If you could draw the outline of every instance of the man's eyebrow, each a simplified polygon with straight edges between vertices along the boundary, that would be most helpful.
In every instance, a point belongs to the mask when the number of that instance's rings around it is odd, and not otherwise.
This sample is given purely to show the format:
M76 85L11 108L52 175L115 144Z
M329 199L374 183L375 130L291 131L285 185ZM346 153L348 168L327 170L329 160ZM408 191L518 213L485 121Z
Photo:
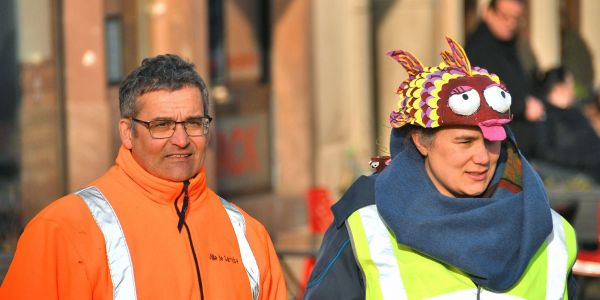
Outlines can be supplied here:
M152 120L161 121L167 121L174 120L170 117L157 116L157 117L152 118Z
M171 117L162 116L159 116L152 118L152 120L169 121L174 121L176 120ZM189 116L184 120L194 119L198 119L204 117L204 115L191 115L193 116Z
M193 116L189 116L185 119L187 120L188 119L198 119L206 116L204 115L191 115Z

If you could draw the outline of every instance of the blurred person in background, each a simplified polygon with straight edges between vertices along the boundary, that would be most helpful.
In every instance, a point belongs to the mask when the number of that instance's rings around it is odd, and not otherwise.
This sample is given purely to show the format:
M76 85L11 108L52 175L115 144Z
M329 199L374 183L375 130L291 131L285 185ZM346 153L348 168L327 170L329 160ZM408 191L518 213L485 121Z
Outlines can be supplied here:
M538 123L538 129L536 133L536 158L559 166L566 167L591 177L595 182L600 184L600 138L582 111L580 107L574 105L576 99L574 75L564 67L557 67L546 72L540 80L541 96L546 105L546 119Z
M279 262L267 231L260 223L239 208L216 195L206 184L204 161L212 120L208 113L208 89L192 65L175 55L167 54L145 59L121 84L119 95L121 117L118 127L122 144L113 167L87 187L54 201L29 222L19 240L14 258L0 289L0 299L276 299L285 299L286 289Z
M512 96L511 112L514 116L510 126L515 135L521 151L527 157L533 154L535 145L533 144L535 128L534 122L541 120L544 116L544 107L542 102L537 98L531 95L532 89L532 83L519 56L517 33L526 8L525 0L492 0L483 12L482 19L473 33L468 36L466 43L466 51L472 63L482 67L498 75L506 85Z
M593 57L590 47L580 32L577 18L573 18L573 14L569 14L565 4L561 10L560 24L561 56L561 61L563 66L568 69L573 76L574 80L575 96L576 105L582 103L577 103L577 101L587 102L594 94L594 81L595 75Z
M573 299L575 284L570 272L577 253L575 232L570 224L550 208L544 187L539 177L520 152L506 124L510 121L511 95L498 76L478 67L472 67L461 46L448 37L451 51L442 52L443 62L435 67L426 67L408 51L395 51L388 53L405 68L409 76L399 87L398 110L391 112L390 121L393 128L390 145L391 163L379 173L358 178L333 207L334 221L326 233L305 293L305 299L522 299Z

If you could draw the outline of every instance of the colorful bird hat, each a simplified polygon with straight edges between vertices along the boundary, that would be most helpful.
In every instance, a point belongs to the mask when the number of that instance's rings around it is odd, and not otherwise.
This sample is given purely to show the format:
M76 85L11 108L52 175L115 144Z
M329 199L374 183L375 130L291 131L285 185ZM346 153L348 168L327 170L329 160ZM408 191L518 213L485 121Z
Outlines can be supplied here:
M493 74L482 68L471 65L462 46L451 38L446 37L451 51L443 51L441 55L443 60L437 67L426 67L410 52L401 50L391 51L387 53L404 67L408 73L408 77L400 86L397 91L400 96L397 111L393 111L390 116L390 122L393 127L398 128L408 124L431 128L455 125L467 125L478 126L487 140L494 141L505 140L506 132L503 126L511 121L510 107L511 103L511 96L497 75Z

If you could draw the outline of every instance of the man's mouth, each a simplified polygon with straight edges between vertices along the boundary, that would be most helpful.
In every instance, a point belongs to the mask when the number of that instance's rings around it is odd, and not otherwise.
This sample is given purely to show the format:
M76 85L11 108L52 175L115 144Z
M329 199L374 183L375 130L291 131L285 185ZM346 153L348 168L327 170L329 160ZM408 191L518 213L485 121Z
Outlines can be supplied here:
M191 154L169 154L165 157L170 158L186 158L191 156Z

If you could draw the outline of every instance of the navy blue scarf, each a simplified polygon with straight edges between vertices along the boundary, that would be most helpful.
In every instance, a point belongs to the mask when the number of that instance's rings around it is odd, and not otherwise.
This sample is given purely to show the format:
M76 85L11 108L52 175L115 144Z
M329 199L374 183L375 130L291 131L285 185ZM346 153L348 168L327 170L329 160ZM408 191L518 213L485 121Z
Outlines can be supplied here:
M457 267L469 275L476 284L492 291L505 291L511 288L521 277L530 260L550 233L552 229L552 218L545 190L540 179L524 157L518 155L522 166L522 191L515 192L500 185L490 197L472 198L450 198L439 193L429 178L425 170L423 158L409 139L405 139L403 129L394 129L392 136L392 163L377 177L375 185L375 198L379 213L385 222L395 235L397 241L446 264ZM491 186L498 183L507 169L507 147L513 146L512 142L506 141L504 145Z

